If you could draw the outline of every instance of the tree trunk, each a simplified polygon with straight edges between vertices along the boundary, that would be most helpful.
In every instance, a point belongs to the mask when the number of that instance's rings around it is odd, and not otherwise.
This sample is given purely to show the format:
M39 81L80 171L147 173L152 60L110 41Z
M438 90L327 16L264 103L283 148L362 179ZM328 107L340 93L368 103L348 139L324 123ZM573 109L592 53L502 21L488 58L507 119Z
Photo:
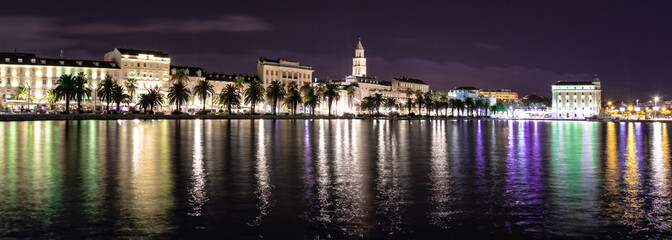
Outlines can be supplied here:
M69 101L70 103L69 95L66 95L66 113L70 113L69 110Z
M331 113L332 108L331 110L332 102L332 101L331 98L328 102L328 104L329 112L328 110L329 116L333 115Z

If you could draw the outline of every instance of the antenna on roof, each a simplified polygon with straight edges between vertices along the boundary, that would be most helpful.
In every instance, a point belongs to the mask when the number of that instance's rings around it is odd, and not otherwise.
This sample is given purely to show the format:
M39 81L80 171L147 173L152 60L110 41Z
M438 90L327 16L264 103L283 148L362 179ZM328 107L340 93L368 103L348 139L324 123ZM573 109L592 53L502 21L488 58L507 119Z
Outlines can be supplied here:
M63 59L64 57L64 51L62 50L60 50L60 54L59 55L60 59Z

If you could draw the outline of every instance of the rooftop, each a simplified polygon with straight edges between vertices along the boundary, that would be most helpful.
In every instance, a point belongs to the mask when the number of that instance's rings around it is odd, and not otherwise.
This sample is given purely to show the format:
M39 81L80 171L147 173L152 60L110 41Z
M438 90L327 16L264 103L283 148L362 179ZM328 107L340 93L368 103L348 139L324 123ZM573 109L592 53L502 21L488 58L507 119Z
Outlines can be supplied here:
M121 48L116 48L121 54L128 55L138 55L143 54L148 55L152 55L156 57L168 58L170 56L166 53L158 51L144 50L131 49Z
M559 81L556 83L552 85L593 85L593 82L587 81Z
M254 76L235 74L229 74L219 73L213 72L215 73L209 73L205 74L205 76L206 80L211 81L230 81L230 82L234 81L236 77L241 76L243 77L245 82L249 82L253 80L259 80L258 76Z
M74 67L106 68L119 68L116 62L100 61L90 60L68 59L39 58L35 54L29 53L4 53L0 52L0 64L25 65L53 66Z
M478 90L480 89L470 86L463 86L459 87L456 87L455 90Z
M416 84L420 84L427 85L424 81L417 79L410 78L404 77L400 78L392 78L395 80L402 82L412 83Z
M173 69L186 69L187 71L188 76L194 77L198 77L205 76L206 72L202 68L198 67L180 66L170 66L171 71L171 75ZM201 76L198 76L198 72L200 69Z

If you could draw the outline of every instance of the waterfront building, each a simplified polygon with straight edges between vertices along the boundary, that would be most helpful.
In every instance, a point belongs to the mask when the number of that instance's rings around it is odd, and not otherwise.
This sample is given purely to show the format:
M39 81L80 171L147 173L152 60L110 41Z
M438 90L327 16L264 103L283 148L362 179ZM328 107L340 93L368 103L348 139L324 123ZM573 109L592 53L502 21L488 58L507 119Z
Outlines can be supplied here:
M480 89L474 87L468 86L463 86L461 87L457 87L450 93L450 97L459 98L480 98L484 96L480 94Z
M601 86L600 79L596 73L591 81L560 81L552 85L552 103L553 107L552 114L553 118L568 118L579 119L599 115L601 110Z
M497 99L498 101L509 102L519 102L519 100L518 93L512 91L508 89L492 90L482 89L478 92L484 97Z
M0 53L0 92L2 96L1 100L4 106L8 103L16 102L25 104L26 100L16 100L16 95L19 87L27 88L27 92L33 100L31 102L35 103L46 102L44 100L48 90L55 88L58 79L64 74L70 74L74 75L83 72L89 78L91 86L96 87L99 82L107 75L118 78L118 71L120 67L117 62L111 61L100 61L90 60L41 58L31 53ZM29 96L23 96L24 99Z
M136 94L145 93L150 89L158 86L166 90L169 86L168 81L170 78L170 69L171 59L168 54L158 51L138 50L134 49L117 48L104 54L104 61L116 62L119 67L119 76L114 78L121 86L129 79L134 78L138 87Z
M314 71L311 66L302 66L299 62L295 62L278 59L270 59L263 57L259 57L257 65L257 74L266 88L272 81L280 81L286 85L291 82L296 82L300 87L305 83L311 83L312 75Z
M429 85L423 81L422 80L404 77L400 78L392 78L391 83L392 92L393 91L405 91L409 88L415 91L419 91L424 93L429 91Z

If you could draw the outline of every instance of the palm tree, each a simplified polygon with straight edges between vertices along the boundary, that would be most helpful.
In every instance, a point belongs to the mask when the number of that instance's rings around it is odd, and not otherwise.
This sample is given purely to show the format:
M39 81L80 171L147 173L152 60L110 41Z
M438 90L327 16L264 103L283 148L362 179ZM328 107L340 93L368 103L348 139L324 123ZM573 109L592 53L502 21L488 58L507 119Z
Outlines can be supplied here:
M153 112L154 112L154 107L156 106L160 106L164 104L164 98L163 93L162 95L160 89L158 86L154 88L149 90L148 94L150 97L150 111Z
M397 102L395 98L385 98L383 101L383 106L387 109L385 110L390 111L397 107Z
M58 100L56 93L54 89L51 89L47 91L46 99L47 103L53 104L59 101Z
M421 91L420 92L419 90L415 92L416 98L415 103L417 104L418 110L418 115L421 115L422 107L423 107L425 103L425 99Z
M449 99L447 95L445 94L441 94L439 99L444 109L444 117L447 116L448 109L449 105Z
M490 100L486 98L482 98L484 99L480 99L481 107L482 108L484 109L485 116L489 115L488 114L488 109L490 106Z
M57 86L58 85L54 90L59 101L63 99L65 99L66 103L66 113L70 113L69 108L70 99L73 99L75 94L76 89L75 85L75 81L74 77L70 74L62 74L57 82Z
M277 115L277 113L276 109L278 101L282 101L287 93L288 92L286 92L284 83L279 82L281 81L273 80L269 85L266 90L266 95L265 93L266 101L271 103L272 107L272 113L273 115Z
M374 94L370 96L372 97L371 100L372 104L376 111L376 114L379 115L380 113L379 111L381 106L383 103L383 98L381 94L377 93Z
M97 91L98 98L102 101L106 102L107 105L106 108L109 112L109 106L112 101L113 94L113 90L117 84L116 81L114 81L110 75L106 75L106 76L100 83L100 85Z
M427 113L426 114L428 118L430 115L431 110L433 106L433 102L434 103L432 95L429 93L425 93L424 100L424 102Z
M328 110L329 116L331 116L331 107L334 100L338 101L340 97L339 90L339 86L335 84L328 84L325 89L323 93L323 95L327 100L328 106L329 112Z
M18 86L16 92L17 90L17 94L11 97L12 100L26 100L26 102L29 102L34 99L34 96L31 95L29 100L28 88L22 86Z
M346 88L348 99L348 106L351 110L353 109L353 105L354 97L356 93L356 90L354 86L349 86Z
M119 85L115 85L113 89L112 99L116 104L117 108L117 113L120 113L120 105L122 102L127 103L131 102L130 101L130 95L124 93L124 87Z
M416 93L415 92L413 89L409 88L408 87L405 91L406 96L407 100L408 113L410 114L412 110L413 102L412 96Z
M234 83L235 87L241 91L242 92L245 85L245 79L244 77L239 75L239 76L234 77Z
M472 117L473 117L473 114L474 102L472 98L466 98L464 102L465 107L466 105L468 115Z
M88 83L88 79L86 77L85 73L81 72L80 73L76 75L74 79L75 83L75 92L74 97L77 101L78 109L79 112L82 112L81 101L85 98L87 98L91 96L91 89L87 87Z
M302 97L297 83L295 82L291 82L287 84L287 95L285 98L284 105L291 110L292 114L296 114L296 110L298 106L298 105L302 103Z
M149 113L147 111L147 108L150 108L152 104L152 100L150 95L148 94L140 94L139 97L140 98L138 103L145 113Z
M263 101L264 97L264 88L260 80L254 80L250 82L249 82L247 87L244 92L245 100L245 104L250 104L251 114L254 115L254 111L257 103Z
M206 80L202 80L197 83L197 84L193 89L193 93L198 96L202 100L203 104L203 109L202 111L205 115L205 110L206 100L208 96L214 95L214 86L211 84Z
M311 111L311 115L315 115L315 110L316 106L320 103L320 99L318 94L317 96L315 89L311 87L309 90L307 90L303 98L304 106L310 107Z
M454 112L457 107L458 109L459 103L460 105L460 100L455 98L448 100L448 105L451 109L451 115L454 116L455 116Z
M375 108L374 100L372 96L368 96L363 98L360 104L360 109L365 111L368 110L370 115L373 115L373 111Z
M314 88L311 83L307 82L305 82L300 88L299 90L304 93L305 96L309 91L314 91Z
M232 114L232 106L236 106L236 107L240 105L241 101L240 95L238 94L238 90L234 84L229 84L224 88L218 96L217 100L217 104L220 105L226 105L229 114Z
M167 96L170 103L174 103L176 105L176 109L174 113L178 113L178 115L181 111L181 110L180 106L188 101L191 91L187 88L183 82L179 81L175 82L170 88L168 92L168 96Z
M303 103L301 94L298 90L294 89L290 89L286 98L285 97L284 105L292 111L292 114L296 114L296 110L299 104Z
M190 80L188 75L186 69L175 69L175 74L172 74L170 80L171 83L182 83L189 82Z
M137 83L135 78L130 78L126 81L125 85L126 89L130 95L131 97L131 101L134 101L136 90L137 92Z

